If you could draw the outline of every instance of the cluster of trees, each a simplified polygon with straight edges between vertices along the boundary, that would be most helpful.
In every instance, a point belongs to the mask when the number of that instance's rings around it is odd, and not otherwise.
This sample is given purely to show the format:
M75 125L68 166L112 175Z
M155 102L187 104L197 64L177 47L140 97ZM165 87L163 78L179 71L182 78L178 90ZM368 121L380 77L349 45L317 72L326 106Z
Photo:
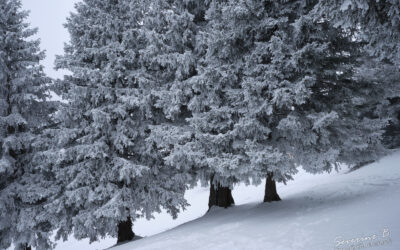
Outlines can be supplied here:
M239 182L258 184L266 178L264 202L280 200L275 183L289 181L300 167L311 173L329 172L343 164L354 165L376 160L387 152L387 148L399 147L400 72L400 3L396 1L338 0L287 1L261 0L81 0L65 25L72 38L56 61L56 68L71 71L61 81L47 78L40 63L45 54L39 49L39 41L29 38L37 31L24 22L28 12L22 12L20 0L0 0L0 249L14 244L17 249L49 249L53 247L52 234L65 240L72 234L78 239L87 238L94 241L107 235L118 237L118 242L133 239L132 223L139 217L151 218L153 213L166 209L173 217L188 205L184 197L185 190L199 183L210 186L209 206L227 207L235 203L230 190ZM63 98L62 102L49 101L50 90Z

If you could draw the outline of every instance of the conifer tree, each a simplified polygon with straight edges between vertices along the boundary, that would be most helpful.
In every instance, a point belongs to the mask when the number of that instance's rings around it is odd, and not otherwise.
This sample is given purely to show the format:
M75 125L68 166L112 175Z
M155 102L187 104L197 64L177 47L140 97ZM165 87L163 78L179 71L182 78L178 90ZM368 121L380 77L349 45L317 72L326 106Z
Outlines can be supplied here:
M248 20L235 17L241 14L236 7L239 3L228 1L211 1L206 14L207 25L203 37L207 45L207 50L199 69L200 74L192 88L195 92L189 106L193 113L193 117L189 120L196 131L194 149L203 154L201 160L203 165L207 167L202 175L210 179L210 192L209 207L216 206L227 207L235 203L231 191L234 184L241 181L248 182L248 177L252 174L250 170L251 166L243 146L244 142L241 137L241 133L236 130L236 125L243 110L243 97L241 83L243 72L243 57L248 51L248 41L246 37L249 27Z
M244 85L247 106L249 111L243 118L242 124L252 124L258 133L256 138L252 137L249 151L253 163L265 169L268 175L264 201L280 200L271 181L276 180L286 182L296 170L296 166L302 166L307 172L318 173L336 168L342 163L353 165L377 159L385 153L381 142L384 127L387 123L387 116L373 111L384 105L385 89L390 86L387 82L375 81L362 74L363 62L369 59L364 52L362 41L353 39L354 35L351 29L335 28L332 22L324 18L314 19L312 15L316 1L287 1L276 2L264 1L263 6L257 1L248 1L247 7L251 13L259 13L256 23L252 26L261 28L255 32L254 48L246 60L246 65ZM267 131L262 139L260 131Z
M181 168L186 168L188 172L194 173L194 184L199 179L203 184L210 183L210 192L209 207L216 206L227 207L234 203L231 193L231 185L238 180L224 171L235 171L236 166L241 165L240 158L231 154L232 147L229 143L231 136L228 129L234 106L230 107L230 110L219 110L219 105L223 97L219 90L221 85L230 77L234 77L234 72L229 72L224 68L225 58L218 62L214 59L218 57L212 53L220 49L222 44L221 39L213 36L212 32L218 32L219 27L216 18L222 6L213 1L172 1L160 8L165 11L159 11L164 18L159 18L155 20L169 20L168 25L164 25L165 29L157 32L162 39L159 44L153 46L162 49L162 57L158 56L159 62L163 62L162 72L173 72L168 80L161 79L170 85L165 93L163 107L168 117L173 119L176 128L166 134L159 130L164 142L171 145L171 150L165 158L169 165ZM226 78L218 79L224 73Z
M150 93L154 86L147 78L140 52L146 48L147 34L143 27L145 14L149 12L150 5L145 1L113 0L86 0L76 5L77 13L71 15L66 25L71 35L71 41L65 48L65 54L57 59L57 67L69 70L73 73L58 83L60 93L68 103L61 110L58 117L62 122L58 139L58 149L53 156L57 161L54 167L54 173L61 191L55 198L50 208L59 218L58 237L67 238L72 231L77 239L88 238L92 241L107 235L118 237L119 242L133 239L132 224L136 218L143 216L150 218L154 212L159 212L162 207L175 217L181 208L187 206L183 196L187 183L186 174L175 168L167 167L154 141L148 139L152 133L151 126L163 120L162 111L153 107L153 97Z
M41 178L42 162L32 160L44 147L46 140L42 135L42 130L50 124L50 113L54 111L54 103L46 102L50 80L43 72L43 68L39 63L44 57L44 52L39 49L39 41L30 37L36 33L37 29L31 29L25 20L29 13L21 10L21 2L17 0L0 0L0 7L0 215L0 248L5 249L12 244L18 249L29 249L33 247L43 249L52 246L49 237L52 229L50 218L44 213L44 205L51 194L51 190L47 190L47 181Z
M155 107L161 109L165 116L165 120L152 128L152 138L161 150L165 152L165 158L170 167L176 167L192 174L193 177L189 184L194 185L199 180L204 184L210 182L210 193L209 206L217 206L228 207L233 201L229 184L225 179L219 180L220 176L215 169L221 168L224 160L230 160L225 156L221 156L223 146L210 141L208 135L209 131L203 131L199 123L208 124L214 114L208 113L207 118L198 116L202 111L208 108L208 102L213 102L209 97L214 94L204 87L205 79L213 75L204 69L208 62L207 51L211 41L208 32L215 28L209 26L211 18L207 19L206 15L210 5L209 1L154 1L151 10L146 16L145 26L148 31L149 39L148 46L143 52L143 56L146 67L149 82L151 82L154 89L153 94L155 102ZM207 81L211 84L212 80L210 77Z
M264 154L268 159L263 161L256 156L257 162L262 162L269 175L273 174L275 180L284 181L295 171L294 166L300 165L306 170L313 173L330 171L341 163L350 164L358 164L363 161L377 159L385 152L381 143L383 129L387 121L386 117L376 114L368 115L369 111L380 105L385 93L385 84L375 82L360 75L361 62L367 58L362 52L362 44L359 40L354 41L349 30L335 27L326 19L313 19L310 14L314 7L315 1L299 1L285 2L269 3L266 10L262 12L265 16L263 20L269 30L267 34L261 30L255 41L255 48L247 60L245 87L251 109L256 113L250 112L245 116L258 119L262 128L270 131L264 142L272 147L273 152ZM267 150L262 142L254 148ZM267 162L270 154L273 162ZM269 200L267 191L265 201ZM253 151L251 155L260 155ZM280 157L275 159L277 151ZM287 157L286 163L281 161ZM288 164L289 168L282 167Z
M385 89L389 86L386 82L369 80L363 73L362 62L369 58L362 49L362 41L353 39L352 30L335 27L329 20L322 18L314 19L313 11L318 1L212 1L206 16L208 21L206 30L207 53L199 64L198 75L192 82L193 95L188 106L194 116L188 120L195 130L194 139L185 144L186 158L205 168L202 176L214 176L215 183L227 187L238 181L247 181L251 177L256 183L261 178L267 177L265 201L281 200L276 192L275 181L289 181L300 166L312 173L330 171L341 163L358 164L366 159L373 160L385 153L381 143L383 128L387 122L387 116L374 112L384 105Z

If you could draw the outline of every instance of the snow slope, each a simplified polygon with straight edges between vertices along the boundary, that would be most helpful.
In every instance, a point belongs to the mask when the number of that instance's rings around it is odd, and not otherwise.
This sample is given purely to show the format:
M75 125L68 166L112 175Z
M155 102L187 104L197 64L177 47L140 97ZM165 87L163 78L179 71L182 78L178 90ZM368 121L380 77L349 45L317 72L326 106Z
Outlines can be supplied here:
M173 250L218 249L271 249L275 250L294 249L320 250L325 249L351 249L352 245L365 249L400 249L400 151L377 162L350 173L344 172L320 175L311 175L301 172L286 186L278 185L278 191L283 201L262 205L263 187L241 186L236 187L233 193L237 206L227 209L215 209L202 217L162 233L123 245L111 249L114 250L144 250L169 249ZM197 189L188 194L189 201L196 203L180 218L181 222L191 217L200 216L207 208L207 189ZM140 232L142 226L146 225L146 231L150 234L174 225L165 217L161 216L150 222L135 222L135 231Z

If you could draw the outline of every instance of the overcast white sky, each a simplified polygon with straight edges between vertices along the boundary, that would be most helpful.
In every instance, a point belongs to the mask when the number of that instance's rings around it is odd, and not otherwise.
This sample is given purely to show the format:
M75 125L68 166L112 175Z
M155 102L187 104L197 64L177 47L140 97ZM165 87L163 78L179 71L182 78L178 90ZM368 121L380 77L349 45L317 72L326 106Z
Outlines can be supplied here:
M74 4L79 0L22 0L23 8L30 11L30 15L27 21L31 23L31 27L35 27L39 28L38 36L41 40L41 48L46 51L46 58L42 63L45 67L45 71L50 77L59 78L63 76L64 72L58 72L54 70L54 63L55 55L61 55L63 52L64 43L70 39L67 31L63 26L70 12L74 10Z

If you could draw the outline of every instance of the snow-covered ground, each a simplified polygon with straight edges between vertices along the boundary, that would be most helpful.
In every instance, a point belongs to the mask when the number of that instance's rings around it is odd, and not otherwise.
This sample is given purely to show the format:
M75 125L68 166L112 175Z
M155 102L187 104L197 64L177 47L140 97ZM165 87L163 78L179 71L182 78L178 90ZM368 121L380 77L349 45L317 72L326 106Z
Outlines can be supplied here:
M208 194L208 188L197 188L188 192L187 197L192 206L175 220L164 214L157 215L155 219L150 221L142 220L135 222L134 229L135 233L148 237L113 248L112 250L161 250L230 249L261 249L274 250L293 249L298 250L349 249L353 246L360 247L354 249L400 249L400 151L377 162L350 173L345 169L337 173L318 175L312 175L301 172L287 186L278 184L278 191L283 201L267 204L262 204L264 185L256 187L240 185L235 188L233 194L237 206L227 209L215 209L206 215ZM106 239L90 246L85 242L69 241L58 245L57 249L102 249L112 246L116 239Z

